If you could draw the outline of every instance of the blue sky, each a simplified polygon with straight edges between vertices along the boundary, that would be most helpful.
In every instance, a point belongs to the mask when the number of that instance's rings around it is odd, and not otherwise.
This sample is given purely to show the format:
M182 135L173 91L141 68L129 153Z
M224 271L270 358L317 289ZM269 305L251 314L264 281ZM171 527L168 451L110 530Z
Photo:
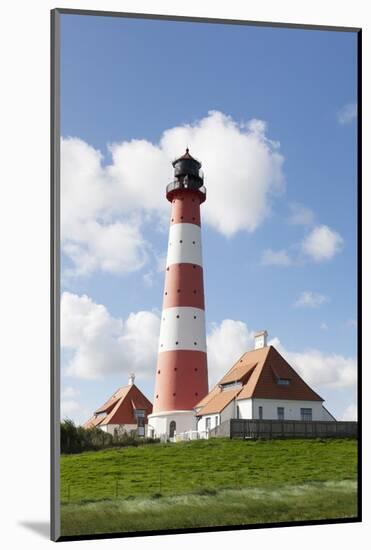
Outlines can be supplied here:
M327 407L339 418L354 412L356 340L356 33L337 32L63 15L61 41L61 133L66 145L62 158L62 186L69 190L61 212L66 218L66 231L62 228L62 292L66 292L65 338L62 337L62 398L65 414L80 421L128 379L128 372L137 371L137 385L152 399L155 364L156 317L162 307L163 275L160 265L167 246L166 220L169 213L164 191L173 174L169 155L181 154L186 146L203 162L209 201L203 226L203 248L209 364L215 376L226 371L251 342L252 332L266 328L277 346L326 401ZM246 222L240 214L237 195L246 209ZM116 258L122 235L125 254ZM146 312L142 318L136 317L127 325L129 315ZM147 208L140 209L140 197L150 201ZM265 205L255 207L251 206L258 195ZM254 180L268 191L254 190ZM225 199L229 192L234 199L229 207ZM135 339L137 320L142 340ZM100 365L93 366L97 355L102 357ZM224 341L223 352L218 352L218 342ZM94 249L102 258L92 261ZM124 258L133 258L130 268Z

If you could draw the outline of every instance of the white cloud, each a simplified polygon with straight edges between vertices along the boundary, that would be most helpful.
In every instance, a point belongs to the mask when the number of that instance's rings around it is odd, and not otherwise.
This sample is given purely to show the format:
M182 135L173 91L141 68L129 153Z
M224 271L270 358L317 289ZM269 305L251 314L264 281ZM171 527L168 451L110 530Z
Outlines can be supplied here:
M321 225L315 227L303 241L302 244L302 251L314 261L319 262L331 259L334 256L341 251L343 244L343 238L336 232L325 225Z
M131 313L125 321L113 318L104 306L95 303L86 295L80 296L64 291L61 302L61 346L73 350L73 354L66 367L66 375L90 379L98 378L115 373L128 373L133 371L142 377L148 377L153 375L156 361L159 331L159 318L157 314L147 311Z
M279 143L269 140L266 135L267 129L265 122L257 120L239 124L221 112L210 111L207 116L193 124L186 124L166 130L157 145L143 140L110 144L111 163L103 164L103 155L81 139L75 138L62 139L61 148L61 234L63 251L70 259L73 267L69 271L69 275L85 275L97 270L119 273L141 269L147 263L149 247L142 235L145 222L152 221L160 230L167 226L169 206L165 198L165 186L171 181L173 173L171 161L184 152L186 144L202 160L206 177L206 185L210 182L208 197L202 208L204 221L224 235L229 236L241 230L254 231L264 220L269 213L272 196L285 188L282 172L283 157L279 151Z
M81 408L80 404L77 401L70 399L66 400L61 400L61 419L70 418L74 416L79 412Z
M263 251L261 258L261 264L267 266L271 265L278 266L288 266L292 264L292 260L285 249L282 250L274 251L271 249L267 249Z
M348 357L335 353L325 353L317 349L310 349L299 352L286 350L278 338L273 338L268 344L274 346L302 377L310 385L315 389L319 386L327 386L333 388L347 388L355 385L357 378L357 367L356 358ZM228 319L219 324L213 323L207 339L210 386L214 385L231 367L239 358L242 354L254 347L254 337L255 331L250 330L244 322Z
M219 325L214 322L211 326L211 332L207 337L208 365L210 384L211 387L227 372L243 353L252 348L254 343L254 332L250 332L246 324L241 321L237 321L229 319L225 319Z
M343 415L342 416L341 420L348 421L356 421L357 419L358 413L357 406L355 403L351 403L345 410Z
M69 399L78 397L80 395L80 391L77 389L69 386L62 389L61 394L61 398L64 399Z
M355 103L348 103L343 106L337 113L337 119L339 123L339 124L343 125L348 124L354 120L357 116L357 104Z
M289 223L295 225L309 225L313 224L314 220L314 214L312 210L298 203L291 203L289 206L290 211L290 215L288 219Z
M327 323L323 322L320 325L321 330L328 331L329 327L328 327Z
M309 349L302 352L294 352L286 350L277 337L268 343L277 347L277 349L285 358L298 372L309 385L322 385L337 388L354 386L357 380L357 366L356 359L352 357L345 357L342 355L334 353L324 353L316 349Z
M309 291L303 291L297 300L294 304L295 307L314 308L318 307L323 304L329 301L328 297L321 294Z
M186 125L166 131L161 140L161 147L172 159L184 150L185 144L189 145L190 151L202 160L206 177L205 181L206 187L210 181L208 197L203 209L203 220L224 235L230 236L241 230L254 231L263 221L269 213L271 195L283 190L283 178L282 171L283 157L279 152L279 144L268 139L266 135L267 128L264 121L253 120L245 124L238 124L230 117L216 111L210 111L208 116L193 125Z

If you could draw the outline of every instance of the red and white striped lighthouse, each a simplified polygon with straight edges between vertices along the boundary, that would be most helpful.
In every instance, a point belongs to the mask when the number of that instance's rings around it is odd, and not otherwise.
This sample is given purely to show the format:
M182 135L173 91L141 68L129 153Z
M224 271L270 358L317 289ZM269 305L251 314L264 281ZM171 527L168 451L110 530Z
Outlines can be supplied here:
M192 157L187 147L186 153L173 162L174 170L174 181L167 186L166 197L171 203L171 214L160 335L153 412L149 417L149 431L154 436L171 436L197 428L193 408L208 392L207 356L205 326L205 304L204 299L201 234L200 205L206 200L206 191L200 171L201 163Z

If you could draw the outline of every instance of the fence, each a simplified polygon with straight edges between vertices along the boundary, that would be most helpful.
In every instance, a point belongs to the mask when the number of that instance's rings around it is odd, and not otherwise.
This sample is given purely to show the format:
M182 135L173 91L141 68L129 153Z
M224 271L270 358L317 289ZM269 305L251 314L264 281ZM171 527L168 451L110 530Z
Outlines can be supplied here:
M333 437L337 438L352 437L358 437L358 426L357 422L340 421L302 421L298 420L294 421L286 420L259 420L231 419L210 431L210 437L228 436L231 438L246 438L253 439L264 438L268 439L277 438L324 438Z

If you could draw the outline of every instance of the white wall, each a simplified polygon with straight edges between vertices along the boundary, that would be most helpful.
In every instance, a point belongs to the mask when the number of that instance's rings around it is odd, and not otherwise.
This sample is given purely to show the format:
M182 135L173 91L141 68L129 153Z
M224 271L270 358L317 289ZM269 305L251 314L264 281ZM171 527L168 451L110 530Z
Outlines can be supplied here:
M220 414L220 417L221 423L231 418L235 418L236 416L236 404L234 398L223 410Z
M220 418L221 415L213 413L214 414L207 415L207 414L201 417L197 425L197 431L200 432L206 431L206 418L210 418L211 419L210 424L210 429L214 428L221 423Z
M148 416L148 435L151 436L151 429L154 429L154 437L169 436L170 423L174 420L176 423L176 434L177 434L196 429L196 418L193 411L168 411L165 413L152 414Z
M242 400L237 400L237 404L239 408L240 414L239 418L247 419L251 419L252 417L252 399L246 399ZM236 414L234 418L238 418Z
M283 400L257 399L252 399L252 418L258 419L259 417L258 407L263 406L263 419L277 419L277 407L284 407L284 420L301 420L300 408L312 408L312 420L334 420L324 408L321 402L315 401Z
M233 418L237 418L237 414L236 407L239 406L239 418L246 419L259 419L259 406L263 406L263 419L277 420L277 407L284 407L284 420L301 420L301 408L312 408L312 420L325 421L334 421L334 419L328 411L323 407L321 402L310 401L288 400L252 399L244 399L242 400L233 400L220 414L219 424ZM201 416L196 429L201 432L206 430L206 418L211 417L210 430L216 426L215 418L215 414Z
M128 425L120 424L107 424L109 425L98 426L101 430L111 434L112 435L114 435L114 432L115 428L122 430L124 430L129 433L130 433L131 430L136 430L138 425L134 424L131 425L127 424Z

